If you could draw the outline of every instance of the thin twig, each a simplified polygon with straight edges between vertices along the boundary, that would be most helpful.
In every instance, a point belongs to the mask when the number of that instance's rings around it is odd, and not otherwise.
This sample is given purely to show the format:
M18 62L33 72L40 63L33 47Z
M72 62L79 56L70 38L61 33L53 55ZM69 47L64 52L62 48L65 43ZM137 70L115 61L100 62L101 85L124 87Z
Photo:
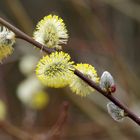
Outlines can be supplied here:
M140 13L139 15L140 11L140 8L139 3L138 5L135 1L129 0L100 0L103 2L106 4L107 4L123 13L124 14L140 22Z
M40 134L35 135L36 139L34 140L38 139L36 140L50 140L54 138L56 138L58 140L60 136L61 132L62 129L67 119L68 113L69 104L66 100L64 103L63 101L60 111L60 113L57 120L56 121L56 122L53 126L49 131L46 131Z
M22 130L15 126L10 123L11 122L5 121L0 121L0 128L7 133L15 138L19 139L20 140L50 140L54 137L59 137L62 129L66 121L68 114L69 103L65 101L66 102L63 102L60 112L60 114L56 122L50 130L48 131L43 132L38 134L33 134L35 133L32 134L29 132Z
M55 50L48 48L45 46L34 40L34 39L23 32L8 22L1 18L0 19L0 23L7 27L9 29L13 31L16 35L16 37L24 40L34 45L38 48L45 52L50 54L51 53L55 51Z
M60 112L60 114L55 124L52 129L53 129L58 132L56 133L60 133L59 132L62 128L66 121L68 114L69 103L66 101L64 102L63 102Z
M140 125L140 118L132 112L128 109L130 108L128 108L121 103L118 99L114 97L110 94L107 93L100 88L96 83L91 80L86 76L81 73L80 71L76 70L73 72L79 77L85 81L89 85L95 89L100 93L111 101L119 107L124 110L128 117L132 119L134 121L139 125Z
M15 138L19 139L20 140L26 140L24 139L28 140L32 140L32 135L29 135L31 134L24 132L26 131L21 130L7 121L1 121L0 124L0 128L3 128L1 129Z
M74 71L75 75L76 75L84 81L90 86L97 90L100 93L111 101L119 107L124 110L128 117L138 124L139 126L140 124L140 119L137 115L132 112L117 99L110 94L108 94L104 91L97 85L96 84L95 82L91 80L83 74L78 70L75 69ZM1 18L0 19L0 23L2 24L11 30L16 34L18 38L22 39L34 45L38 48L43 50L45 52L50 54L51 53L55 51L54 49L48 48L46 47L48 46L45 46L36 41L26 34L14 26L12 25L8 22Z

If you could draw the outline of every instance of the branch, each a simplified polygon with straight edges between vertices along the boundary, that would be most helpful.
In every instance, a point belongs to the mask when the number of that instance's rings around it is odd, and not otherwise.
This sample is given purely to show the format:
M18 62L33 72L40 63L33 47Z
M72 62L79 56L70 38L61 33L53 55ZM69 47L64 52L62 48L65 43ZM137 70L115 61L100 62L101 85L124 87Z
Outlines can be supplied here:
M13 125L7 121L0 121L0 128L7 133L15 138L19 139L20 140L51 140L52 138L57 137L59 136L62 129L66 121L68 113L69 103L65 101L66 102L63 102L60 112L60 114L56 122L51 129L51 130L43 132L44 133L38 134L34 134L34 133L32 134L29 132L24 131Z
M103 3L104 1L104 3L109 5L123 13L128 16L140 22L140 13L139 15L140 11L140 7L138 3L137 5L137 3L130 0L102 0Z
M111 101L119 107L124 110L124 111L130 119L131 119L139 125L140 125L140 119L137 115L132 112L118 100L110 94L109 94L104 91L97 85L96 84L95 82L91 80L79 71L80 70L75 69L74 73L80 78L84 81L90 86L97 90L100 93ZM0 19L0 23L2 24L11 30L16 34L18 38L22 39L34 45L38 48L49 54L55 51L54 49L48 48L46 47L48 46L43 45L36 41L26 34L14 26L12 25L8 22L1 18Z
M28 140L32 140L32 135L28 135L30 134L25 132L26 131L21 130L15 126L10 123L6 121L1 121L0 124L0 129L1 127L3 131L4 131L15 138L19 139L20 140L26 140L24 139Z
M50 54L51 53L55 51L54 49L47 48L47 47L34 40L34 39L23 32L11 24L0 17L0 23L2 24L15 33L17 38L23 39L24 40L34 45L38 48L44 51L45 52Z
M66 100L65 102L63 102L61 109L60 114L55 124L52 129L55 129L55 131L59 132L62 128L66 121L68 113L69 104Z
M124 111L127 115L129 118L130 118L139 125L140 125L140 118L132 112L125 106L116 98L112 96L112 95L107 93L100 88L97 84L84 75L80 72L81 71L76 70L73 72L79 77L82 79L89 85L95 89L100 93L111 101L119 107L124 110Z
M56 139L58 140L62 129L67 119L68 113L69 103L66 101L62 103L62 107L61 108L60 113L56 122L50 130L45 132L42 132L42 134L38 134L34 136L36 137L33 139L37 140L35 138L39 139L40 140L49 140Z

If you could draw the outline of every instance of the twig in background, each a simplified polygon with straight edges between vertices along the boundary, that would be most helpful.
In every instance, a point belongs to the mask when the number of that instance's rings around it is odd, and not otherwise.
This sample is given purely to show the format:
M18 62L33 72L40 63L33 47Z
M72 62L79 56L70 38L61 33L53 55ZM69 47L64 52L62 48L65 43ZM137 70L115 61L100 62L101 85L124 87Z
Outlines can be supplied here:
M26 131L24 131L15 126L9 122L7 121L1 121L0 124L0 128L7 133L12 136L20 140L51 140L53 138L59 137L61 133L63 127L67 119L68 113L69 103L65 101L65 102L62 103L62 107L61 108L60 113L56 122L53 126L49 131L41 132L43 133L33 133Z
M39 134L34 135L33 140L53 140L51 139L55 140L54 139L58 140L62 131L62 129L64 125L66 122L68 114L69 104L69 103L65 101L65 102L62 103L62 104L58 118L56 122L49 131L45 131Z

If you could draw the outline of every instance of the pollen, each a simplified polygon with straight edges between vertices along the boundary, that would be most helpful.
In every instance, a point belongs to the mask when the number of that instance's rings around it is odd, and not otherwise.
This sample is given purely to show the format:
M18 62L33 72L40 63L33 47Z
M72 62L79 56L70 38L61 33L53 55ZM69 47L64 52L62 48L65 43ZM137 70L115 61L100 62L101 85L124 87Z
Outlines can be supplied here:
M59 50L60 49L62 44L66 44L68 40L68 36L67 31L65 24L61 18L55 15L49 15L47 16L46 16L37 24L36 29L33 35L35 40L39 42L44 45L45 45L50 48L55 48Z
M44 57L38 62L36 70L36 74L39 80L45 85L49 87L60 88L60 87L64 87L68 85L71 79L71 77L73 74L73 63L74 62L70 61L70 57L69 54L65 53L61 51L62 52L55 52L51 54Z
M77 76L75 75L73 75L72 80L70 84L70 86L69 84L71 90L78 95L82 96L86 96L93 92L95 90L91 87ZM96 83L99 83L99 79L97 75L97 73L94 67L88 64L84 64L80 63L82 64L78 64L74 67L81 72Z

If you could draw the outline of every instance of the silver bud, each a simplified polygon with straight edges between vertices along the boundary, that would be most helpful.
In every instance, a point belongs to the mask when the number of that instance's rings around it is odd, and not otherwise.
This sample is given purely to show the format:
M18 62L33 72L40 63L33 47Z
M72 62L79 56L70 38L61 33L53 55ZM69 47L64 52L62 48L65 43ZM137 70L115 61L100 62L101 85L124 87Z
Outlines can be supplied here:
M115 92L116 88L113 77L112 76L108 71L107 71L103 72L103 73L100 80L100 85L101 89L106 91Z
M125 116L124 110L121 109L113 103L111 102L110 102L107 104L107 108L108 112L110 115L114 120L119 122L123 120Z

